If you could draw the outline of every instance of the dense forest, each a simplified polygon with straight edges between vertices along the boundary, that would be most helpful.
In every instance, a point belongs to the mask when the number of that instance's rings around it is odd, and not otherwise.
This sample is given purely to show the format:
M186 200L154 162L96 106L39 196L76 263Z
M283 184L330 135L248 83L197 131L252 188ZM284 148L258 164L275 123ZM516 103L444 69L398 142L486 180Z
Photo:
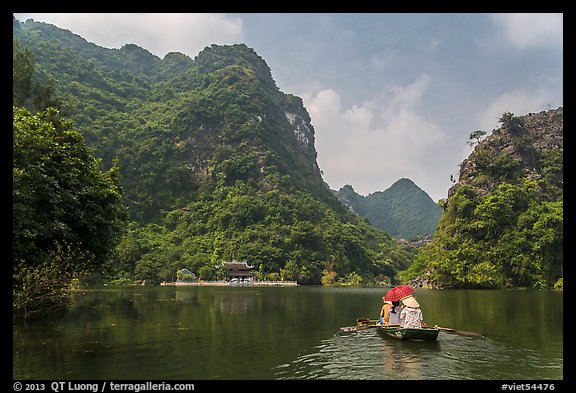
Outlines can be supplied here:
M385 230L392 238L403 239L412 239L432 235L435 231L442 212L438 204L433 201L426 192L421 189L409 179L404 178L398 180L389 188L383 191L378 191L365 196L356 193L351 185L346 185L337 192L338 199L360 216L368 218L371 224L378 228Z
M432 242L421 250L416 261L402 276L430 286L474 288L546 288L563 286L563 107L554 110L521 116L506 112L500 118L501 127L483 140L478 139L474 151L461 165L459 180L449 191L449 198L441 202L445 208ZM471 140L487 133L472 132Z
M41 81L52 88L62 115L69 119L98 159L102 172L117 168L123 192L122 198L128 217L121 240L108 260L108 281L122 283L144 280L149 283L175 280L178 269L187 268L203 279L219 278L218 265L224 260L244 260L256 267L258 279L297 280L300 284L367 283L392 279L409 265L415 254L414 249L396 243L383 231L374 227L342 205L322 179L316 160L313 126L300 98L282 92L277 88L265 61L245 45L209 46L193 59L178 53L171 53L160 59L134 44L117 49L101 48L66 30L30 20L24 23L14 20L14 37L34 58L31 85Z

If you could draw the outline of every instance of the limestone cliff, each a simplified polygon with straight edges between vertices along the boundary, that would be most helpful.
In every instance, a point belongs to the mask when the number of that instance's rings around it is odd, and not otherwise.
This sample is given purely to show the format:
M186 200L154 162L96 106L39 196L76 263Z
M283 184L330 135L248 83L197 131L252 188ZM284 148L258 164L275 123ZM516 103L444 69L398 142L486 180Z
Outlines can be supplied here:
M423 248L414 264L409 268L404 277L414 286L474 288L538 288L561 287L563 280L563 108L518 116L505 112L500 119L501 126L477 144L473 152L462 162L458 182L449 190L448 197L442 204L444 209L432 242Z

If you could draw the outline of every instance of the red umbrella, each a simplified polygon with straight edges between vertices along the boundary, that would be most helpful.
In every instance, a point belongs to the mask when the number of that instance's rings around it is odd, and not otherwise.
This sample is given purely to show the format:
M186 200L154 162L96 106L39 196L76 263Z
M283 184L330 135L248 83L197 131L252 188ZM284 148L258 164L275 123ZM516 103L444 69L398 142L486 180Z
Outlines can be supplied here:
M410 295L414 293L414 289L411 287L407 285L400 285L389 290L386 294L384 300L387 301L397 301Z

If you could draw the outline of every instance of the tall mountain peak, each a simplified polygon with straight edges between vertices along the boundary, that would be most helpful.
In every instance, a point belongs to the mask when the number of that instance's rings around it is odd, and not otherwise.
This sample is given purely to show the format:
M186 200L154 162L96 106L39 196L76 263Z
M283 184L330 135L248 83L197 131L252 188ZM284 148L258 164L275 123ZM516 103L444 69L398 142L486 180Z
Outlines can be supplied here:
M236 66L252 70L263 85L274 90L278 89L272 77L271 71L264 59L257 54L255 50L244 44L222 45L212 44L204 49L196 56L194 60L199 72L205 73L209 73L221 70L232 66Z
M408 178L401 178L384 191L377 191L365 197L356 193L351 185L347 185L341 188L337 193L338 198L352 211L360 216L368 218L373 225L386 231L391 237L408 239L433 234L441 214L441 208L431 199L429 195Z

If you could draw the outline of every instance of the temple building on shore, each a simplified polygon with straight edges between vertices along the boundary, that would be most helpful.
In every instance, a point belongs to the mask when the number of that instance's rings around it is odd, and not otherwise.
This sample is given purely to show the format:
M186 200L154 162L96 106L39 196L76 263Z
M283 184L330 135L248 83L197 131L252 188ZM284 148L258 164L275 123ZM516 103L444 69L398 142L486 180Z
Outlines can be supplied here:
M222 262L222 267L227 274L228 279L236 278L239 280L253 279L254 275L253 271L254 267L247 264L247 262L241 262L233 261L231 262Z

